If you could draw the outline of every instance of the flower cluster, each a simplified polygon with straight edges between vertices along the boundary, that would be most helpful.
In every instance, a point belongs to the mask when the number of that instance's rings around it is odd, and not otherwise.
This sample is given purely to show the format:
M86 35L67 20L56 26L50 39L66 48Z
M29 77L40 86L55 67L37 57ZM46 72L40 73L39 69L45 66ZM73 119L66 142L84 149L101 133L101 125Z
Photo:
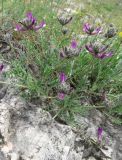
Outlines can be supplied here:
M109 45L104 45L97 43L89 43L91 44L86 44L86 46L85 46L88 51L95 57L100 59L104 59L108 57L110 57L114 54L111 52L107 52L108 46Z
M66 47L63 48L60 53L60 57L63 58L70 58L76 56L78 56L80 53L82 49L83 48L78 47L77 41L76 40L72 40L70 46Z
M90 43L85 43L85 49L94 57L102 60L103 59L114 56L112 52L107 49L109 49L109 45L106 45L101 43L93 42L88 42ZM36 31L40 29L45 27L46 25L47 24L43 21L39 24L37 26L37 20L30 11L29 13L27 13L25 18L16 25L16 31L25 31L32 30ZM83 47L84 46L80 47L79 46L76 40L75 41L74 37L70 44L70 46L65 46L60 52L60 57L63 58L70 58L76 56L77 56L80 54ZM61 88L60 89L57 96L59 100L64 100L65 96L71 90L70 85L71 84L67 85L67 78L64 72L62 72L61 74L60 72L59 79ZM101 34L103 31L102 27L100 26L94 27L96 26L88 23L85 23L83 26L83 31L90 36L95 35ZM61 24L64 25L68 23L72 20L72 17L64 18L61 17L58 19ZM99 138L100 140L100 136L102 132L102 130L100 127L98 131ZM0 67L0 70L4 69L3 68L2 64ZM121 31L119 35L121 38ZM67 88L68 85L68 89ZM68 92L66 91L68 90Z
M83 27L83 31L89 35L95 35L99 33L99 34L102 33L102 28L100 27L96 27L96 28L92 25L88 24L90 23L85 23Z
M110 57L112 57L113 53L112 52L107 50L108 49L108 45L104 45L99 43L94 42L96 43L93 42L92 44L92 42L87 44L86 43L85 47L89 52L91 54L96 58L100 59L104 59ZM85 23L83 26L83 31L89 35L94 35L101 34L102 32L102 28L100 27L95 27L92 25L88 23Z
M59 76L60 84L63 85L65 84L67 78L66 77L65 73L61 72ZM63 92L59 92L58 95L58 99L63 100L64 100L65 96L65 93Z
M38 25L37 26L37 21L35 17L33 16L31 12L30 12L26 14L26 19L25 17L22 21L18 22L21 24L17 24L15 30L16 31L23 31L32 30L36 31L40 29L45 27L46 25L47 24L43 21Z

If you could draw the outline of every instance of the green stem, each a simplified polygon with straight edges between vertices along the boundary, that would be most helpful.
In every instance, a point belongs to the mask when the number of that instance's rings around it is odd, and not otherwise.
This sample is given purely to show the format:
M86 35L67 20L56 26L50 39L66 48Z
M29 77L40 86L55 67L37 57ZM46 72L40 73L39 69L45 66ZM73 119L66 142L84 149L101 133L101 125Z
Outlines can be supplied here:
M99 80L101 73L102 69L101 60L99 60L99 67L98 65L99 69L98 70L98 74L96 79L92 87L92 90L94 90L94 88Z
M75 60L71 61L71 66L70 73L70 77L72 74L74 65L74 61Z
M2 1L2 26L3 24L3 9L4 5L3 4L3 0Z

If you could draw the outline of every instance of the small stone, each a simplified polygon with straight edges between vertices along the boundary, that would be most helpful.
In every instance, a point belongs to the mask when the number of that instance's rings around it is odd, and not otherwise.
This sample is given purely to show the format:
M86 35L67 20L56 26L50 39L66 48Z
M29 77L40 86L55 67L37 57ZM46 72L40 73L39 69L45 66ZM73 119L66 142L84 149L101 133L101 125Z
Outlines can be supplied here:
M3 152L0 150L0 160L7 160Z
M93 157L89 157L88 160L97 160Z
M12 151L13 147L12 143L11 142L7 142L7 144L3 145L2 150L4 153L8 153L8 152Z
M13 153L9 155L11 156L11 160L21 160L21 159L17 153Z

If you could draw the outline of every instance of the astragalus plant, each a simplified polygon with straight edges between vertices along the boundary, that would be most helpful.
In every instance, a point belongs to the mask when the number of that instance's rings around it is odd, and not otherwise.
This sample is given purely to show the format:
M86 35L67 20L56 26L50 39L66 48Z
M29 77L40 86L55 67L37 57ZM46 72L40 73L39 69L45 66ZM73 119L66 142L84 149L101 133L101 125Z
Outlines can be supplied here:
M49 110L55 118L60 118L68 122L72 120L76 114L81 114L91 109L96 109L100 110L115 122L117 119L117 123L121 123L122 110L121 104L118 106L118 100L122 94L122 71L121 67L122 49L122 44L121 33L116 32L111 36L106 36L108 25L95 24L95 18L93 21L81 22L78 17L73 16L66 24L60 24L56 9L52 8L52 4L49 4L42 7L34 7L34 9L26 8L27 14L25 11L26 17L21 16L22 19L16 19L16 25L13 27L15 39L19 41L18 43L22 43L26 48L26 52L21 53L17 58L12 59L12 69L10 75L18 78L20 84L25 87L21 88L22 95L32 102L39 101L38 106L43 101L47 107L45 109ZM63 33L61 29L65 26L68 30L68 32ZM41 18L41 23L36 23L40 20ZM19 40L16 38L21 37Z

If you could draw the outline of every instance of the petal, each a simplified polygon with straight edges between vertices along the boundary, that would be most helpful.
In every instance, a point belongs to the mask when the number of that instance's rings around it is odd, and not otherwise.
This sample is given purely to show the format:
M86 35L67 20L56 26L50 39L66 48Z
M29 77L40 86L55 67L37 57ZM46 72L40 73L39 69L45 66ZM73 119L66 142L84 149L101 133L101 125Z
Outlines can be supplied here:
M107 57L112 57L113 55L113 53L111 52L109 52L105 54L107 59Z
M58 93L58 99L63 100L64 100L65 96L65 94L63 93Z
M34 29L36 31L40 29L40 28L44 28L46 25L45 21L42 21L39 25L35 26Z
M103 131L103 130L100 126L98 129L98 135L101 135Z
M28 12L26 15L26 16L28 19L29 20L33 23L29 26L32 27L32 24L33 26L36 22L36 18L32 15L32 12Z
M104 52L105 52L105 51L108 47L108 45L103 45L101 48L100 46L99 53Z
M40 24L41 29L42 28L46 27L46 22L44 21L43 20Z
M32 19L33 17L32 12L28 12L26 15L27 18Z
M66 80L66 78L65 73L61 72L63 73L60 73L60 83L64 83Z
M83 26L83 30L84 32L88 32L89 31L91 27L89 23L85 23Z
M102 29L103 28L99 27L97 29L96 27L96 32L101 33L102 33Z
M86 49L90 52L95 54L92 44L87 44L89 45L85 45Z
M26 31L27 29L18 24L17 24L14 30L17 31Z
M71 47L74 49L77 48L77 43L74 39L71 43Z
M97 58L104 59L110 57L114 56L113 55L113 53L111 52L107 52L109 53L100 53L96 55Z
M16 26L16 30L19 31L20 31L22 27L18 24Z
M3 64L0 64L0 72L4 71L3 70L4 66Z
M36 18L34 17L30 20L32 20L32 24L33 26L36 22Z
M102 32L102 31L101 27L99 27L95 29L92 33L93 34L103 33Z
M102 140L102 136L103 130L100 126L97 131L98 140L101 141Z

